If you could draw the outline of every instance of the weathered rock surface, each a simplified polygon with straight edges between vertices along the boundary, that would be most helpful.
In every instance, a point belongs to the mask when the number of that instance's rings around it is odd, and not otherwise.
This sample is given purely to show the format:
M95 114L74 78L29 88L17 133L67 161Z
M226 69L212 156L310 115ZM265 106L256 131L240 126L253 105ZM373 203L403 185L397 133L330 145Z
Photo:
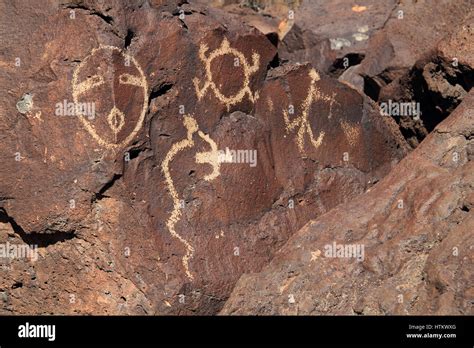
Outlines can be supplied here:
M380 118L375 104L342 83L322 77L309 66L289 65L271 70L277 50L270 38L241 22L238 17L202 6L175 2L138 2L132 5L119 2L109 6L86 1L34 8L25 4L4 5L6 46L2 58L2 133L1 154L6 159L1 169L2 242L38 244L40 257L34 262L16 258L1 271L2 313L168 313L181 314L218 312L241 274L260 270L289 237L307 222L365 190L380 179L405 155L408 149L393 120ZM57 115L57 102L94 104L96 117ZM244 150L246 163L219 163L218 151ZM15 23L33 17L35 22L14 33ZM17 56L22 63L15 67Z
M394 9L384 26L372 36L366 51L366 55L358 70L359 74L371 78L373 83L382 84L392 81L412 67L416 62L429 52L435 49L439 41L457 29L458 25L469 15L474 3L470 0L455 2L448 1L440 3L436 1L427 0L425 1L400 1Z
M280 38L279 53L280 58L286 60L311 63L313 67L324 73L336 69L333 65L336 58L341 58L349 54L359 62L365 54L371 36L382 28L397 7L397 1L364 1L363 5L342 0L332 1L317 0L287 1L258 0L249 2L243 1L211 1L210 3L226 12L237 15L245 22L266 34L274 33ZM194 0L199 3L209 3L208 1ZM350 65L355 65L353 60Z
M115 1L111 3L91 1L51 2L39 7L27 1L0 4L0 32L3 42L0 59L0 153L3 159L0 169L0 245L37 245L38 256L34 261L24 257L0 258L0 314L88 314L218 314L242 274L255 273L256 287L263 283L258 277L274 267L285 249L292 255L293 242L311 228L307 223L330 217L359 196L371 198L352 208L320 234L323 241L340 236L367 239L368 246L391 239L388 227L371 239L360 230L355 236L336 228L373 212L372 198L386 202L389 198L363 193L387 185L380 182L411 149L395 120L381 116L377 103L364 94L367 75L357 70L366 60L359 61L371 50L372 39L358 40L352 30L372 36L387 29L386 18L394 13L393 3L370 2L365 5L302 1L295 2L295 23L285 17L289 7L278 1L249 2L245 7L212 8L202 1ZM453 220L466 227L470 198L461 192L471 179L467 170L458 175L472 156L467 123L459 123L465 137L452 133L434 133L427 160L421 154L406 177L416 177L420 169L455 146L459 151L459 162L435 166L430 186L442 179L454 188L422 190L423 180L413 186L422 195L459 195L455 217L440 198L427 207L451 217L437 219L450 227ZM439 278L430 270L434 289L445 292L443 308L434 302L422 310L467 313L470 290L465 286L470 273L461 266L462 276L456 287L446 278ZM367 266L374 274L367 281L391 273L406 263L418 267L420 259L397 254L389 265L374 261ZM338 80L343 57L350 57L353 78L362 77L359 91ZM461 39L473 42L457 29L440 44L436 57L448 57ZM234 313L250 278L245 275L222 313ZM471 66L468 48L459 53L460 77L470 79L463 67ZM464 12L452 4L443 4L439 12L449 20ZM425 250L437 245L429 231L413 243ZM369 313L380 297L391 303L381 287L377 296L355 311ZM335 33L338 38L353 38L352 44L339 50L330 49ZM449 261L449 247L437 247L438 256ZM404 77L421 58L416 55L404 68ZM463 101L456 112L465 116L471 102ZM411 222L399 234L405 239L417 221ZM288 312L285 306L270 310L256 306L260 312ZM450 71L437 80L432 73L433 85L442 86ZM271 273L280 282L286 267ZM442 110L444 118L455 107L449 103ZM317 14L321 25L316 27L310 17ZM343 27L334 21L333 13L343 19ZM438 240L450 240L443 229ZM391 253L390 241L380 249ZM346 311L343 302L333 313ZM336 275L349 278L342 267ZM384 307L386 312L396 312L395 307ZM406 202L414 198L405 190ZM376 223L384 222L381 210ZM398 60L387 60L388 67Z
M350 65L355 65L363 59L368 46L369 40L374 33L381 29L396 7L396 1L364 1L363 5L342 0L334 1L316 1L306 0L294 11L294 20L288 20L291 27L282 42L280 53L281 58L305 62L309 62L323 72L327 73L335 69L334 65L336 58L340 59L347 56L351 60Z
M239 15L243 20L268 35L272 33L280 38L278 45L278 59L311 64L324 74L334 77L365 94L380 103L389 100L399 103L412 102L421 103L421 118L414 121L413 117L394 116L402 133L413 149L434 127L452 112L472 86L473 78L471 57L473 56L472 31L474 4L472 0L439 2L435 1L365 1L361 3L342 1L327 1L311 0L295 2L257 0L249 3L241 0L240 5L230 2L219 2L217 6L230 13Z
M456 314L473 314L474 294L473 282L474 216L471 211L474 204L474 154L474 93L471 92L457 109L427 137L421 145L404 159L380 182L365 193L310 222L293 236L261 272L242 276L221 313L226 314ZM337 246L358 245L365 252L356 254L332 254L328 252L335 242Z
M462 101L474 84L474 64L472 60L474 53L474 30L472 26L474 22L474 12L470 11L466 18L455 26L451 33L441 40L435 50L426 54L423 58L419 59L411 69L381 88L377 98L380 103L390 100L397 102L416 101L420 106L420 115L419 119L404 116L395 118L404 136L412 147L416 147L423 138L433 130L435 126L449 115Z

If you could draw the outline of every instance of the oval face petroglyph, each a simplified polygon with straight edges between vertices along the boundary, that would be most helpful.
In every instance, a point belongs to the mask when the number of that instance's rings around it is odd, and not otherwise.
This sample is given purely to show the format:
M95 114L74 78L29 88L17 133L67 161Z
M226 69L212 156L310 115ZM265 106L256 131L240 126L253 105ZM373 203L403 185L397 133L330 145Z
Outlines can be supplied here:
M148 103L148 88L145 76L137 61L131 56L125 54L121 49L111 46L101 46L92 50L90 54L82 61L74 71L72 83L72 92L74 103L94 103L96 116L92 119L88 118L83 115L78 116L84 127L99 144L108 148L116 148L127 145L134 137L142 127Z

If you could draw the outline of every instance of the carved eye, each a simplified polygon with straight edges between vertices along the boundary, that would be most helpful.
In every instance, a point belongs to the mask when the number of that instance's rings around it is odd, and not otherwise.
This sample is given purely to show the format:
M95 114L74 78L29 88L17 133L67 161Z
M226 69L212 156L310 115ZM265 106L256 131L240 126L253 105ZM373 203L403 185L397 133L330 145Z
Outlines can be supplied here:
M93 87L104 83L104 78L100 75L95 75L85 80Z
M141 87L144 86L144 82L143 81L140 77L136 76L126 73L125 73L121 75L120 74L119 81L122 84L132 85Z
M76 89L76 93L79 94L83 93L88 90L94 88L103 84L104 80L103 76L99 75L94 75L90 77L89 77L78 85Z

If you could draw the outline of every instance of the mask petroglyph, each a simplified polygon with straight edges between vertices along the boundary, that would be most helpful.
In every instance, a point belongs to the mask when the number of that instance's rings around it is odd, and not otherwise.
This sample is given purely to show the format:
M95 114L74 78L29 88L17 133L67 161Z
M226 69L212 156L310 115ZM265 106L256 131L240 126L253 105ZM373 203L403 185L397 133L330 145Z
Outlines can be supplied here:
M224 104L227 108L229 110L231 106L241 102L246 95L252 103L258 98L258 94L253 94L250 88L250 78L254 73L258 71L260 62L260 55L254 52L252 55L252 65L249 64L243 53L234 48L231 47L229 41L225 38L224 38L220 47L212 52L206 58L206 53L209 49L206 44L200 44L199 57L204 64L206 75L206 80L202 88L200 87L201 82L198 78L194 78L193 81L198 99L199 101L205 96L209 89L213 92L217 99ZM244 76L241 89L234 95L230 96L225 96L214 81L211 69L212 62L217 58L226 55L230 55L238 59L239 65L242 67Z
M72 94L74 103L78 104L80 100L97 102L97 117L92 121L83 115L79 115L79 119L84 127L100 145L112 149L127 145L136 135L142 126L148 103L148 88L145 76L138 62L131 56L125 54L121 49L111 46L100 46L91 51L89 55L78 65L73 74L72 87ZM137 103L130 103L130 99L140 101ZM103 94L107 98L102 98Z

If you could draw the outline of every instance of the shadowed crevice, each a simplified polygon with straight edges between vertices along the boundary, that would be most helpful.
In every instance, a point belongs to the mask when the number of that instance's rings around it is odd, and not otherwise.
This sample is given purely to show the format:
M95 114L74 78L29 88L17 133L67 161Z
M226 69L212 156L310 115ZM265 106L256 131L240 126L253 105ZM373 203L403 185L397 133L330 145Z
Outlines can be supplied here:
M8 215L8 214L4 208L0 208L0 223L9 223L16 234L21 238L23 242L29 245L35 245L41 248L47 247L54 244L75 238L76 236L74 231L70 232L56 231L50 231L46 233L42 233L32 232L28 233L24 231L22 227L18 225L14 218Z

